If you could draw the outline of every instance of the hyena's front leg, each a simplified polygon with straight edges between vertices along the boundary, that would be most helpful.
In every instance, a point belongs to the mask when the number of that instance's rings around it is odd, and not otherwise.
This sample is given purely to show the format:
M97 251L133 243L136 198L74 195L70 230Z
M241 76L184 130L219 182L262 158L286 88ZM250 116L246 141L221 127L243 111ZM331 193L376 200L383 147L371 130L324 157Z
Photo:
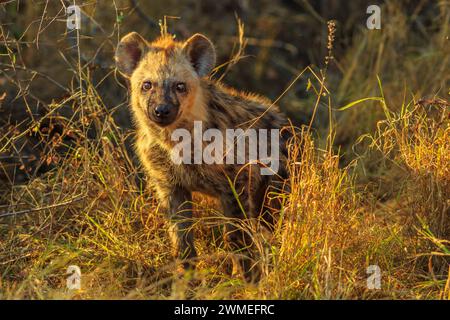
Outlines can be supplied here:
M255 255L254 245L251 237L248 231L239 226L240 222L247 220L248 208L245 200L241 201L241 207L233 194L227 194L221 196L221 202L225 217L231 218L230 222L225 224L225 229L224 240L235 255L233 257L233 263L242 274L247 282L258 282L261 274L256 260L254 259ZM245 213L241 210L242 205Z
M168 202L168 211L167 213L170 225L169 228L169 232L175 253L175 257L181 260L184 269L190 269L195 267L195 264L193 260L196 256L192 226L192 196L190 192L180 187L175 187L170 190L170 192L166 193L169 197L164 200Z

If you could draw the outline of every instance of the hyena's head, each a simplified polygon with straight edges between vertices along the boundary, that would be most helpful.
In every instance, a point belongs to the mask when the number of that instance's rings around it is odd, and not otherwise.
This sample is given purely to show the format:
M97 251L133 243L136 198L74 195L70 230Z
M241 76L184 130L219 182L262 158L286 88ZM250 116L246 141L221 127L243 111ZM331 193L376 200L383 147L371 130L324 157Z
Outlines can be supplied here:
M200 34L196 34L184 42L175 42L171 36L162 37L153 42L147 42L135 31L122 38L117 48L115 57L118 70L131 82L132 108L138 119L149 125L155 124L159 127L167 127L181 119L198 120L204 120L206 113L203 109L202 95L200 82L203 77L207 77L214 67L216 58L214 48L209 39Z

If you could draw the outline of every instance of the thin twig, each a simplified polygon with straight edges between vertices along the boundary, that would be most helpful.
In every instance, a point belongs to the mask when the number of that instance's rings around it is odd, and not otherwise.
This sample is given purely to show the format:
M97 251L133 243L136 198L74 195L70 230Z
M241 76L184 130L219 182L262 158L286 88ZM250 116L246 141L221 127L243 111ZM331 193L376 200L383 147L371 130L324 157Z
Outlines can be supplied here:
M0 214L0 218L11 216L15 216L18 215L31 213L45 210L68 205L86 198L85 194L84 196L74 197L72 199L59 203L58 203L43 207L30 209L14 212L8 212Z
M148 23L150 27L158 27L158 23L157 23L142 11L142 10L139 6L136 0L130 0L131 4L132 4L133 8L141 19Z

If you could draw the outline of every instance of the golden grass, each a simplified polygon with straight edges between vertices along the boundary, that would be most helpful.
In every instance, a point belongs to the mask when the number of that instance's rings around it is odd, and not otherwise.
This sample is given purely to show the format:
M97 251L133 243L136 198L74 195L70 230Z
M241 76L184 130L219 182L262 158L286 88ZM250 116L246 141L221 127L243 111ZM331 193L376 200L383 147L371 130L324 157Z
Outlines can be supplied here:
M398 186L389 199L382 201L375 198L375 193L356 187L354 165L339 167L339 155L334 152L330 144L324 149L317 148L306 127L290 147L294 160L301 153L301 162L291 162L291 193L284 195L286 203L273 236L266 233L256 236L265 275L258 286L248 285L229 273L229 263L221 242L219 225L223 221L210 206L211 201L200 201L197 208L195 229L200 256L197 272L180 277L172 275L177 270L171 259L164 218L157 210L157 204L150 201L151 195L135 182L136 169L130 162L123 146L123 136L108 116L97 121L103 132L101 139L85 141L80 136L80 142L68 157L62 160L54 170L23 185L14 187L10 203L43 210L1 219L1 298L137 298L154 299L191 297L211 299L226 298L348 299L359 298L448 298L448 287L449 235L448 213L450 193L448 166L450 150L448 110L438 102L424 107L418 104L404 110L403 115L393 114L390 120L385 120L371 139L372 151L381 153L385 161L389 162L380 183L393 178ZM79 292L65 289L65 271L68 265L79 265L82 271L82 288ZM382 290L369 290L366 286L366 267L372 264L378 264L382 271ZM45 208L53 203L63 203L60 207ZM103 109L97 103L98 113Z

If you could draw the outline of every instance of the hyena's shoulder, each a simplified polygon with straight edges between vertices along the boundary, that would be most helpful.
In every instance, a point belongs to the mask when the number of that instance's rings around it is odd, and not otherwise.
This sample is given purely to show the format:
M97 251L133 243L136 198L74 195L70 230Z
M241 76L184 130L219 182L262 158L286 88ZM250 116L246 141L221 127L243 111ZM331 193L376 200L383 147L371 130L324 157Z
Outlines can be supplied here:
M226 125L230 128L240 127L245 128L256 119L258 120L251 127L258 128L280 128L287 125L287 119L283 113L281 113L277 105L273 104L272 101L267 98L254 93L238 91L232 88L226 86L221 83L211 81L206 84L206 93L208 97L208 112L213 113L210 118Z

